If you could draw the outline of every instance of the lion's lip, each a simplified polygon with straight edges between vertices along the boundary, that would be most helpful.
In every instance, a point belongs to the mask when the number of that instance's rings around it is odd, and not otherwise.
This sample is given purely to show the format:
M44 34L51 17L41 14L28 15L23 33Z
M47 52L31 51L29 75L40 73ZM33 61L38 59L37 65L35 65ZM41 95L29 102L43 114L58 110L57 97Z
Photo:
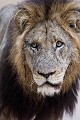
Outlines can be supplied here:
M62 84L60 83L55 83L53 84L47 81L42 85L41 86L47 85L45 86L54 87L54 89L60 89L60 88Z

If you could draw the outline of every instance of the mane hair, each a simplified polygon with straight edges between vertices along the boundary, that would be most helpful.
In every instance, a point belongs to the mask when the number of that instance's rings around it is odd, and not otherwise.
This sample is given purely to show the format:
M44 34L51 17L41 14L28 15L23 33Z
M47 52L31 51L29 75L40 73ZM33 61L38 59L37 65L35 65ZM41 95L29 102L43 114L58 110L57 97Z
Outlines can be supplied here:
M37 4L44 6L45 10L45 13L47 19L47 13L48 15L50 8L51 10L52 3L53 5L66 4L68 3L72 0L26 0L28 1L25 0L24 5L27 1L27 3L35 4L39 5ZM19 3L19 8L21 4L22 7L22 5L23 1L20 5Z
M20 84L20 78L23 77L18 75L18 71L13 64L13 62L15 58L19 51L16 54L15 50L15 46L13 46L13 45L16 40L18 35L22 33L19 28L16 28L16 24L14 24L14 17L13 17L7 29L6 39L6 44L3 50L2 49L2 54L0 60L0 114L2 114L6 117L5 118L13 120L12 119L23 120L30 120L35 116L34 120L54 120L58 118L63 116L64 111L65 111L71 115L73 114L74 109L77 102L77 94L79 86L79 78L80 78L79 74L76 69L76 73L78 73L75 78L76 79L74 83L72 83L69 90L63 94L63 92L57 95L56 94L52 97L46 97L44 98L39 95L37 95L33 92L27 92L27 94L24 90L24 86L21 82ZM30 1L19 3L21 4L17 5L17 10L21 10L22 8L24 11L24 6L27 6L28 2L30 4L34 3L35 5L38 4L43 5L45 8L46 15L54 4L65 4L69 2L69 0L30 0ZM18 65L19 66L21 72L23 69L21 68L23 67ZM24 58L23 54L21 54L23 59L21 60L25 59ZM22 64L25 66L24 61ZM41 12L40 15L42 15ZM17 58L18 60L20 59L18 58ZM15 63L17 64L17 62ZM24 76L26 76L25 74Z

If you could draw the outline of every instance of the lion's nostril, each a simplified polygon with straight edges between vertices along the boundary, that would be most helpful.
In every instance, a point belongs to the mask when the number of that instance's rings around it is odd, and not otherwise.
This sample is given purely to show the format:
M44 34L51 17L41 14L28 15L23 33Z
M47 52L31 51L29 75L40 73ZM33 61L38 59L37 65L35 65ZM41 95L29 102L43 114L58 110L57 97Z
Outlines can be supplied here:
M49 76L55 74L56 71L45 74L38 71L38 75L39 74L47 79Z

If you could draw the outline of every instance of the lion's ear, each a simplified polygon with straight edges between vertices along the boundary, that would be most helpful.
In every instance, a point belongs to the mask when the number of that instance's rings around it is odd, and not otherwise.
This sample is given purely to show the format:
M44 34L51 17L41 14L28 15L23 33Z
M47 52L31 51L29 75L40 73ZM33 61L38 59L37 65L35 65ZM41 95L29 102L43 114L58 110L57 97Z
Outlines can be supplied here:
M75 10L71 10L73 11L67 12L67 15L66 13L64 17L63 15L64 18L63 18L71 29L75 31L76 33L80 33L80 11Z
M19 10L16 14L14 18L15 20L16 25L19 29L23 31L29 24L29 12L25 9L21 9L23 10Z
M70 15L69 20L69 26L74 30L79 33L80 33L80 12L78 11L72 11L74 12Z

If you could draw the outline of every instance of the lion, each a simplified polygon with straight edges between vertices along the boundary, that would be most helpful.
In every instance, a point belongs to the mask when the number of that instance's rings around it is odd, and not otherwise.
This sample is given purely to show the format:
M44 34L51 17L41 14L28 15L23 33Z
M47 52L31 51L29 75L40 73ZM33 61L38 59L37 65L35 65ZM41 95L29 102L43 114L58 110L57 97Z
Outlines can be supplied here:
M80 67L80 4L72 1L66 0L30 0L28 1L24 1L19 3L15 6L15 10L12 16L7 25L6 32L5 30L3 39L0 37L2 40L0 47L1 51L0 60L0 113L1 117L4 117L4 120L62 120L65 111L71 115L73 113L75 106L77 102L77 97L79 85Z

